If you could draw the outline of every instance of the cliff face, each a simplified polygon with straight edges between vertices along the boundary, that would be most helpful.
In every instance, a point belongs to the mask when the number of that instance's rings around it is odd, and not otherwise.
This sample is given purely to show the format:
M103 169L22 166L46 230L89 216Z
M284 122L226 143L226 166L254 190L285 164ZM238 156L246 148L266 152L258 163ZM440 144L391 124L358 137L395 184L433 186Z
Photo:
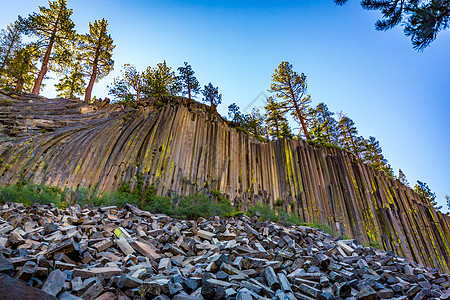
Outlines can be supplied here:
M91 187L101 192L117 189L122 181L127 181L134 185L138 177L144 180L144 188L154 183L158 194L178 193L187 194L201 188L220 191L228 195L233 202L243 208L259 201L274 204L280 198L287 209L296 212L307 222L327 223L335 231L357 239L361 243L369 244L373 241L380 241L383 248L427 266L449 271L450 235L449 218L433 209L428 201L397 181L386 178L382 173L360 162L347 152L333 148L315 147L301 141L281 140L263 143L228 126L218 115L208 112L203 105L179 99L164 105L147 105L132 109L98 103L92 107L75 100L54 100L35 97L0 94L0 184L4 185L24 179L63 188Z

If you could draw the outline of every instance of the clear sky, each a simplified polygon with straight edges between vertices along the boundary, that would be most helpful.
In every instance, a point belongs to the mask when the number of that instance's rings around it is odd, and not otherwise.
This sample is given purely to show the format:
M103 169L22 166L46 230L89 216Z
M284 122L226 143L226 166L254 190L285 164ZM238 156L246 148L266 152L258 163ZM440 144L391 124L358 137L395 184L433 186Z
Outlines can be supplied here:
M108 20L110 33L115 41L115 71L95 86L93 96L107 97L106 87L119 72L123 64L132 63L140 70L165 60L174 70L186 61L190 63L202 85L212 82L222 94L224 100L218 111L225 115L229 104L235 102L244 110L248 105L261 106L270 83L270 76L281 61L289 61L297 72L306 74L313 103L325 102L332 111L342 111L355 121L360 133L365 137L374 136L380 141L384 154L397 174L399 168L403 169L412 187L417 180L425 181L436 194L439 203L445 207L444 196L450 193L450 103L450 31L441 32L433 43L422 53L413 50L411 43L400 28L384 32L375 31L374 24L381 14L363 10L357 0L352 0L343 7L335 6L332 0L279 1L209 1L89 0L68 0L68 6L74 10L73 19L79 32L86 33L90 21L103 18ZM0 28L4 28L19 15L25 16L37 10L38 5L47 5L47 0L28 0L12 1L0 0ZM48 81L43 96L55 97L53 83Z

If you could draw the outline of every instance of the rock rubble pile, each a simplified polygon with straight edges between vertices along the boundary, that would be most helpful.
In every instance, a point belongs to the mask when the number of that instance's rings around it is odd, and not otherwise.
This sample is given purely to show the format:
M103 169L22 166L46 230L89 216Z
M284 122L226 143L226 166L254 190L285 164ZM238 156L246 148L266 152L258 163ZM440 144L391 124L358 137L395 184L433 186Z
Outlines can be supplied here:
M83 208L75 206L62 210L52 206L36 205L28 207L13 203L0 206L0 291L1 299L131 299L175 299L179 300L198 299L305 299L450 299L450 276L425 268L389 253L356 244L356 240L340 240L314 228L299 226L285 226L243 216L226 219L218 217L207 219L201 218L195 221L174 219L164 215L155 215L132 206L119 207Z

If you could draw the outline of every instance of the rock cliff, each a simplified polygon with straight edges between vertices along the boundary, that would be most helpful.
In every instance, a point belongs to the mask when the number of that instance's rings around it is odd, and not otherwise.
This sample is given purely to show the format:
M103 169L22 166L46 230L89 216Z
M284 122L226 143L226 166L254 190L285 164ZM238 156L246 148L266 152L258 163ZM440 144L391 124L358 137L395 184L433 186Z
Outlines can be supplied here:
M157 102L145 102L137 108L126 108L101 102L89 106L77 100L49 99L28 95L9 94L0 92L0 186L24 180L65 188L87 187L102 192L117 189L123 181L135 186L137 181L142 181L144 188L154 184L158 194L189 194L199 189L220 190L242 209L256 202L281 203L288 210L296 212L307 222L327 223L335 232L352 237L362 244L377 242L385 249L429 267L438 267L449 272L450 229L448 216L434 210L427 199L416 194L407 186L362 163L349 153L339 149L312 146L301 140L281 140L264 143L232 128L218 115L209 111L204 105L181 98L168 99L167 103Z

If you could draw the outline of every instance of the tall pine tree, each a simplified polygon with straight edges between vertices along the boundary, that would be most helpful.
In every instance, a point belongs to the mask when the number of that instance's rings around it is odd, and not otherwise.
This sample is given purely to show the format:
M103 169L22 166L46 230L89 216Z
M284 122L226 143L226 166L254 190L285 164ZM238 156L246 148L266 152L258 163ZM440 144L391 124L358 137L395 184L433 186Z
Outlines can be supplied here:
M286 111L281 103L275 101L274 97L269 97L265 106L265 119L266 125L268 132L268 136L271 138L292 138L292 134L289 127L288 122L286 118Z
M7 83L6 85L14 88L15 92L21 92L23 91L30 92L32 88L35 79L35 75L38 71L35 65L35 63L38 58L38 52L34 44L30 44L25 46L14 51L13 56L10 58L5 70L6 74L5 79Z
M85 96L85 101L89 102L91 98L94 83L108 75L114 69L114 60L112 60L113 51L115 47L113 44L113 40L108 33L107 28L108 23L105 19L93 21L95 23L89 23L89 33L85 35L81 36L81 40L80 47L83 55L83 59L85 62L88 69L89 69L88 74L90 77L89 83L86 89Z
M56 91L58 92L58 97L65 98L73 98L82 95L85 90L86 83L82 65L80 59L75 59L71 64L71 66L67 69L65 74L58 84L55 84Z
M192 67L186 62L184 62L185 67L180 67L178 68L179 74L180 72L179 79L181 84L183 96L187 94L189 99L192 99L192 95L193 96L197 95L200 91L200 86L198 81L194 75L195 73L192 69Z
M21 41L22 33L24 29L24 21L19 15L19 19L13 23L8 25L5 29L0 30L0 75L4 71L6 67L8 62L12 57L15 51L21 49Z
M156 67L148 67L145 71L142 76L143 84L143 92L148 96L155 96L160 98L163 96L173 96L181 91L181 86L177 76L175 76L175 72L172 71L171 67L167 66L166 61L161 62L163 63L158 63Z
M338 127L340 134L340 144L345 150L349 151L354 154L357 158L361 158L362 137L358 136L358 131L353 120L346 116L342 114L339 115Z
M205 85L203 90L202 91L203 96L202 101L206 103L210 103L211 108L215 109L221 102L222 100L222 95L218 92L218 87L214 87L211 82L207 85Z
M111 95L116 99L126 102L133 101L140 101L141 93L143 89L143 82L142 73L138 72L134 66L129 64L125 64L122 68L121 72L122 76L113 79L113 85L108 87L109 91L109 95Z
M327 143L335 145L338 145L339 141L339 134L338 125L337 121L333 117L334 113L330 111L325 103L321 102L314 108L310 109L310 130L309 130L312 138L320 143Z
M39 6L39 13L34 13L28 17L27 30L39 39L35 44L45 52L44 56L41 58L42 64L40 71L34 85L32 92L34 94L39 94L43 80L46 75L48 70L57 70L59 66L66 65L71 58L70 47L75 38L74 22L71 19L72 9L67 9L67 0L57 0L53 1L49 1L49 7Z
M306 77L303 73L299 75L297 72L293 71L293 66L287 62L281 62L278 67L272 75L272 81L269 92L273 93L279 98L283 100L283 108L292 113L293 117L301 124L302 130L307 140L311 139L307 129L306 120L308 114L309 104L311 101L310 95L307 94L307 84Z

